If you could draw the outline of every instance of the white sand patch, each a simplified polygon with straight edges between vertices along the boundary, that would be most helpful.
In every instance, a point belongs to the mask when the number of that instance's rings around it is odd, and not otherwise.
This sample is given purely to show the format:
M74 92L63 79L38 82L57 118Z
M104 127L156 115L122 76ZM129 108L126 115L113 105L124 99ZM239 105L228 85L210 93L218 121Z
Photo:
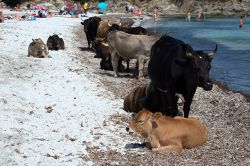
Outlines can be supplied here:
M81 52L73 40L73 30L74 26L80 25L80 18L57 18L38 19L35 21L6 21L1 25L0 38L0 124L0 146L1 150L0 157L0 165L73 165L83 164L92 166L93 162L81 159L80 157L88 155L86 148L89 146L97 146L104 149L109 148L117 150L121 152L125 151L125 145L130 141L126 138L121 138L117 132L122 133L126 132L123 126L115 125L109 119L111 114L126 114L121 108L123 104L121 100L114 100L111 93L98 86L101 83L90 81L82 71L81 73L71 72L75 69L84 68L80 64L72 60L72 56L80 55L84 56L85 52ZM27 57L28 46L33 38L41 38L45 43L48 37L54 33L60 34L64 40L66 49L58 51L49 51L52 58L44 59L40 59ZM51 113L46 112L50 108ZM84 72L88 72L85 68Z

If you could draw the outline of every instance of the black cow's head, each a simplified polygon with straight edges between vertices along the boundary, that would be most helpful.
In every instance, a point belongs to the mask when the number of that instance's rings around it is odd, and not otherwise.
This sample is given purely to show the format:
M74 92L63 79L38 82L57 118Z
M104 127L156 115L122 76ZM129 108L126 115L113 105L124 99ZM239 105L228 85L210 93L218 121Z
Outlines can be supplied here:
M91 18L87 19L80 23L84 26L84 32L87 32L88 30L88 25L90 24L91 20Z
M116 30L120 31L121 30L121 26L117 24L111 24L113 25L109 28L109 32L112 31Z
M95 23L98 28L98 25L101 20L101 18L97 17L91 17L89 18L84 20L83 19L81 23L84 27L84 32L86 32L90 30L92 29L89 27L91 23L92 24Z
M192 51L192 49L187 48L190 46L187 46L186 53L187 57L190 58L191 58L193 71L195 75L195 76L198 86L202 87L203 89L207 91L211 90L213 86L213 82L211 80L209 76L209 72L211 67L211 64L212 56L216 53L217 49L217 44L214 50L208 53L206 53L202 51Z

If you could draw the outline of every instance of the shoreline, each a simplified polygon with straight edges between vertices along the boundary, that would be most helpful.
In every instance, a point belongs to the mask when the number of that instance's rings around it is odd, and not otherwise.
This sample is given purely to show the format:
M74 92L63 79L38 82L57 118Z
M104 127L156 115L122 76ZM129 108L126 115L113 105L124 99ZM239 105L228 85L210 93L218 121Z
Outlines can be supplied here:
M212 80L214 84L218 86L219 88L225 92L239 93L240 94L246 98L246 102L249 103L250 103L250 94L245 93L241 91L233 90L232 88L228 88L230 87L224 82L220 80L216 80L215 78L211 77Z

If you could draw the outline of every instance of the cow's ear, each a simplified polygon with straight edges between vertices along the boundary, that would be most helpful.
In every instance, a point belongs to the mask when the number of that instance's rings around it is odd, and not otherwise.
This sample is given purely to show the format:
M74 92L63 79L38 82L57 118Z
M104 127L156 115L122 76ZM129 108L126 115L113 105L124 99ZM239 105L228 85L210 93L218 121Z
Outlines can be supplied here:
M214 59L212 57L209 57L209 62L210 62Z
M176 64L183 66L186 65L186 64L188 60L183 58L179 58L175 60Z
M152 121L156 121L158 118L162 116L162 113L160 112L156 112L152 115L151 119Z

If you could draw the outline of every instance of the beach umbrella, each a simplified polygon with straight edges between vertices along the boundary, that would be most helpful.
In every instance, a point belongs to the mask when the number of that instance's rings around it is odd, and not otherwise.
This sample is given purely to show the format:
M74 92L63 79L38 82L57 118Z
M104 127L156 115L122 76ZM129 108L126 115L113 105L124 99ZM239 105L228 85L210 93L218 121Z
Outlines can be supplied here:
M100 2L99 4L98 2L98 7L103 11L107 8L108 4L105 2Z
M35 5L37 6L33 6L32 8L37 9L47 9L47 7L45 6L41 6Z
M37 4L37 6L41 6L50 7L54 7L54 5L50 3L46 2L47 3L41 3Z
M67 9L69 10L73 10L74 9L74 5L70 5L72 6L68 6Z

